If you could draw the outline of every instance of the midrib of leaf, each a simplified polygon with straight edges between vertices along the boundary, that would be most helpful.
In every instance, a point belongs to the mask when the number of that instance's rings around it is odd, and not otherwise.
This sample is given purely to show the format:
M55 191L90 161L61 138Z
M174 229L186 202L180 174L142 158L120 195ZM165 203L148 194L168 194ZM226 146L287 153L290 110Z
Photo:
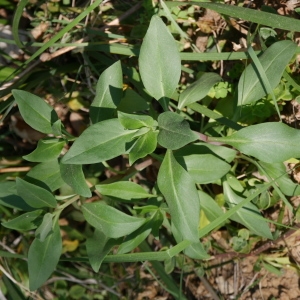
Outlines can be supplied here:
M43 118L41 119L43 119L49 123L49 126L51 122L42 114L40 114L40 112L33 107L28 104L28 100L27 102L22 96L19 98L22 98L23 104L24 105L28 108L25 108L30 111L32 111L32 110L37 114ZM49 109L52 109L50 107L49 107ZM51 110L50 110L49 110L50 113Z
M116 224L127 224L127 222L124 223L124 222L119 223L115 222L109 221L103 218L101 218L95 214L90 210L89 210L84 206L82 206L82 208L89 212L90 212L90 214L96 218L96 219L104 222L111 225ZM130 220L131 223L135 222L139 222L139 220L132 221ZM100 225L102 229L102 225L100 223Z
M48 201L45 201L41 198L37 196L33 193L32 193L30 189L29 189L26 191L30 193L28 194L31 194L33 199L36 199L43 203L44 203L48 204L46 206L49 206L49 203L46 202Z

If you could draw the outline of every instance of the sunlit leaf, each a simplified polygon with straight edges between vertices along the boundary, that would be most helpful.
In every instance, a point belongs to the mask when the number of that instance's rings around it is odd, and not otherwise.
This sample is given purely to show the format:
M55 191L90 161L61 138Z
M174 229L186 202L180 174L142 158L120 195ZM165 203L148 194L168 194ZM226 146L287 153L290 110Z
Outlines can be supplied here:
M140 74L144 85L148 92L157 100L166 97L171 98L177 86L181 73L181 63L178 48L174 39L161 19L157 15L153 15L149 27L145 36L140 50L139 63Z
M115 110L117 106L120 102L122 97L122 91L123 85L122 70L120 61L117 61L103 72L98 80L96 90L96 94L94 99L90 107L90 116L92 123L96 123L108 119L112 118Z

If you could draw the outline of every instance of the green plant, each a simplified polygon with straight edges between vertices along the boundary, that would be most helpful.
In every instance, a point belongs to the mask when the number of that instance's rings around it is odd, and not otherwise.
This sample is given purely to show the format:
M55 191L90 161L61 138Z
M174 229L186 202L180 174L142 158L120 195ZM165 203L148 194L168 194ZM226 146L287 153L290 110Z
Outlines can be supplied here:
M250 235L265 239L274 239L267 220L262 214L256 204L260 201L258 197L273 188L291 211L291 205L285 197L297 194L300 188L290 180L285 172L284 162L292 158L300 158L298 143L300 132L280 122L270 122L253 125L243 128L238 122L241 118L244 106L256 103L276 88L280 82L286 67L293 58L297 47L291 40L274 42L258 59L250 46L249 51L254 59L243 71L237 87L235 113L231 120L211 111L207 107L196 102L201 101L215 84L221 87L221 77L213 73L206 73L178 95L176 91L181 74L181 59L174 39L158 16L153 16L140 50L139 59L139 72L141 80L149 97L141 100L145 105L139 110L130 97L123 101L123 82L122 65L120 61L114 63L102 73L97 83L96 94L89 111L91 124L77 139L67 132L53 108L40 98L28 92L15 89L12 93L25 122L33 128L49 136L40 140L36 149L31 153L23 157L26 161L39 163L23 178L0 183L2 204L26 211L18 217L1 223L4 227L21 231L35 231L35 238L28 251L29 286L31 291L38 289L52 274L61 258L62 242L59 226L59 219L64 210L72 207L89 226L90 234L86 236L86 257L62 257L64 261L88 260L94 271L98 272L103 262L164 261L168 263L182 251L189 258L203 260L208 259L207 246L199 240L211 231L231 220L246 227ZM129 162L128 168L117 173L111 182L98 182L89 186L86 180L87 165L101 164L110 169L107 161L120 156ZM151 234L158 240L163 227L168 231L170 240L175 242L169 249L159 252L128 253L138 247L145 248L142 243ZM237 179L238 166L241 161L246 162L268 178L269 183L261 182L251 186ZM144 185L129 180L154 160L161 162L156 181ZM235 250L247 253L249 236L243 232L233 239ZM207 186L213 182L223 188L223 205L217 204ZM66 184L72 189L71 193L58 195L54 192ZM204 115L189 121L187 111L191 109ZM210 114L212 121L221 121L212 124L203 118ZM70 144L70 149L62 156L62 149ZM117 247L117 254L108 254ZM97 201L93 201L92 195L98 195ZM205 217L209 225L202 225ZM179 289L172 294L181 295ZM148 100L153 98L161 105ZM225 214L220 205L226 208Z

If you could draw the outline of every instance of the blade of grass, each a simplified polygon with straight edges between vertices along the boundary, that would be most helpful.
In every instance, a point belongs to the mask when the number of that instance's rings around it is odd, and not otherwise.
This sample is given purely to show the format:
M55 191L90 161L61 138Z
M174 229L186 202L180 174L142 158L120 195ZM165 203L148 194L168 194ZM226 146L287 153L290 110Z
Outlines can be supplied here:
M279 109L275 95L268 78L266 75L265 71L262 66L261 63L258 58L253 49L251 45L250 44L247 50L247 51L255 66L257 71L258 71L257 74L258 78L261 80L267 93L271 95L279 118L280 122L282 122Z
M30 0L21 0L18 5L14 15L12 27L12 32L14 40L17 46L21 49L25 48L25 46L20 39L19 34L19 26L20 20L22 16L24 9L29 1Z
M198 112L210 118L215 120L220 123L229 127L235 130L239 130L243 127L231 120L226 118L219 114L197 103L193 103L193 104L187 106L193 110Z
M28 64L40 55L57 41L61 38L63 37L63 35L69 31L75 26L92 11L98 6L100 5L103 0L96 0L93 4L89 6L79 15L65 27L47 42L29 58L25 63L26 66Z
M198 1L188 2L183 2L176 1L172 2L167 2L166 4L169 8L174 6L191 5L196 5L213 10L221 14L240 19L263 25L281 29L294 32L300 32L300 20L293 18L282 16L267 12L236 6L217 3L205 2Z

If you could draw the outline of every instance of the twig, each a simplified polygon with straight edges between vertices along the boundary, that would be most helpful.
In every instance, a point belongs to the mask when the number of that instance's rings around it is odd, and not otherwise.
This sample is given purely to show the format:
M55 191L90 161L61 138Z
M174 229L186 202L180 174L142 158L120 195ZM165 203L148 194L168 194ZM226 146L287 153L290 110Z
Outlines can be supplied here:
M21 172L26 172L30 170L32 168L30 167L13 167L9 168L6 168L0 169L0 173L6 173Z

